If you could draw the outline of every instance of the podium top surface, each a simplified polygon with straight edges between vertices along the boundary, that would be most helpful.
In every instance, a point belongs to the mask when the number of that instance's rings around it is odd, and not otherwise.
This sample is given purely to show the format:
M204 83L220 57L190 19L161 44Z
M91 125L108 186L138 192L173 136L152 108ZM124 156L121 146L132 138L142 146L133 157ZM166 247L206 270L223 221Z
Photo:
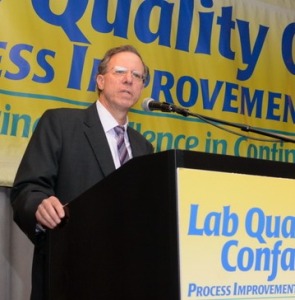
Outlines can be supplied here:
M160 152L142 157L135 158L128 163L135 165L141 165L141 164L152 167L153 165L157 166L161 162L166 162L170 168L179 168L202 169L204 170L237 173L256 175L287 178L295 178L295 165L290 163L277 162L268 160L257 159L224 155L182 150L169 150Z

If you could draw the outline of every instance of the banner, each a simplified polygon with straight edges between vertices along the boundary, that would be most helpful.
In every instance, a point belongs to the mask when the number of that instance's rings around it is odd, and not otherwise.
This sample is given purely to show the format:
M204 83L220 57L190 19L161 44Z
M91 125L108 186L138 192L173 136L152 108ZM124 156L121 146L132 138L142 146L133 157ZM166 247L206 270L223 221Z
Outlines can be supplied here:
M178 199L180 263L181 300L200 299L295 299L295 286L294 279L295 263L294 233L295 219L290 209L293 204L293 196L294 180L291 179L200 170L178 169Z
M3 0L0 4L0 23L1 27L0 50L0 185L8 186L12 184L18 165L32 133L40 117L45 110L57 107L67 107L84 108L97 99L95 76L100 59L109 48L125 44L133 44L142 55L151 72L151 77L143 93L142 98L130 112L130 125L143 134L155 147L156 151L179 149L248 157L295 163L295 144L291 142L286 143L263 136L227 127L231 132L223 130L199 118L159 112L144 112L140 103L147 97L177 105L195 113L284 135L295 139L294 127L295 117L294 101L295 93L295 6L294 1L256 0L166 0L33 0L29 1Z

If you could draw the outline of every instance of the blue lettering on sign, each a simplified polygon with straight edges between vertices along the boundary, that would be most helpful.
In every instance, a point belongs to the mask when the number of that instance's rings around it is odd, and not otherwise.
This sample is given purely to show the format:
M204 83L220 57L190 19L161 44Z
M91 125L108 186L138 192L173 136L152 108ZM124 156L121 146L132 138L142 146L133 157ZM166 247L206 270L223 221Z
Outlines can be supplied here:
M243 63L247 66L245 70L238 69L237 79L242 80L246 80L250 78L254 71L255 67L257 63L263 47L266 37L269 28L264 26L259 25L259 31L254 43L253 50L251 50L250 33L249 22L237 20L238 29L239 29L242 54L242 59Z
M204 236L202 235L211 236L233 236L237 231L239 222L237 213L231 213L230 206L223 206L223 212L211 212L206 215L202 226L198 228L197 224L199 220L198 216L199 210L199 205L191 204L188 235L193 235Z
M91 22L93 28L98 32L104 33L108 33L113 31L114 35L123 38L128 38L127 34L128 30L130 12L131 0L117 1L116 14L113 23L109 22L106 17L108 14L109 0L102 0L94 2L93 12Z
M173 8L174 4L168 3L167 1L159 0L154 0L152 1L144 1L140 6L136 14L134 28L135 26L135 32L139 40L145 43L150 43L158 38L159 44L165 46L170 47L172 17L173 13ZM158 7L160 10L160 15L159 24L157 32L153 33L149 28L150 18L155 7Z
M290 122L295 123L295 109L291 95L286 95L276 92L257 90L231 82L221 81L211 81L205 78L197 78L183 74L178 77L172 73L166 70L155 70L151 77L153 80L148 81L146 85L151 85L151 98L158 99L173 104L180 105L188 109L198 105L205 110L218 110L221 108L222 112L226 112L279 122ZM48 49L37 49L36 46L22 43L13 45L4 41L0 41L0 77L12 80L18 80L29 79L35 82L45 84L51 82L55 79L55 71L57 64L55 51ZM88 51L89 45L79 45L73 44L72 54L67 57L70 67L68 74L70 75L65 83L67 88L79 90L95 91L96 87L95 77L100 60L99 58L89 57ZM243 140L238 140L234 150L239 157L239 149ZM255 153L251 154L251 150L255 151L250 144L248 158L252 155L256 157ZM90 71L84 68L86 60L90 66ZM267 155L277 154L274 152ZM10 64L6 63L10 60ZM290 156L293 155L290 151Z
M279 267L284 271L295 271L295 248L291 248L281 249L282 245L281 239L275 242L272 248L268 247L254 249L251 247L243 247L239 248L239 241L235 240L231 240L226 242L222 249L221 258L221 262L224 269L229 272L233 272L240 271L244 272L253 271L269 271L268 281L273 281L277 276Z
M61 27L67 35L70 40L85 43L89 43L89 42L77 25L77 23L83 16L89 0L68 0L66 7L62 14L57 14L52 11L50 5L50 0L42 0L44 1L36 0L32 0L32 4L35 11L40 18L46 22L52 25Z
M266 215L262 208L253 207L248 210L245 217L243 233L249 237L255 239L259 247L245 245L246 239L235 239L227 240L221 249L221 264L224 270L228 272L238 272L261 271L268 272L267 280L271 281L275 280L278 274L279 270L286 271L295 271L295 248L283 247L284 239L295 239L295 216ZM188 236L197 236L232 237L237 234L239 227L239 217L237 213L232 212L230 206L223 206L222 212L214 211L210 211L203 214L198 204L190 204L190 213L188 223ZM190 286L189 295L196 292L197 285ZM274 243L266 243L270 240L274 240Z
M263 210L259 208L253 208L248 211L246 216L245 223L245 228L247 233L250 237L255 238L261 243L266 243L265 238L295 238L295 217L291 216L288 216L284 218L280 216L266 216Z
M284 62L287 68L291 74L295 75L295 57L294 50L295 30L295 23L291 23L285 28L282 39L282 54Z
M216 12L212 11L213 1L200 1L201 6L210 11L200 11L195 15L195 0L179 0L178 23L174 23L175 13L175 4L162 0L144 0L134 12L134 24L130 24L131 0L116 0L115 16L112 22L108 20L110 1L106 0L94 0L91 18L92 29L99 33L111 33L115 36L127 39L129 30L133 25L135 34L138 40L147 44L157 41L158 45L188 52L193 48L195 54L203 54L210 55L212 51L212 39L214 26L218 26L219 34L217 43L220 55L230 60L236 60L236 53L230 45L234 34L239 36L242 62L244 69L238 68L237 75L237 80L246 80L250 78L254 71L257 64L265 42L269 28L265 26L259 25L256 37L250 36L250 22L233 18L233 10L231 6L221 8L220 15L215 16ZM80 28L78 23L84 15L89 2L88 0L68 0L63 12L59 14L55 13L50 6L50 0L32 0L33 7L39 17L44 21L50 24L61 28L72 42L90 44L86 35ZM286 28L284 35L283 54L285 63L289 71L294 74L294 61L289 61L290 55L292 58L292 38L294 34L294 25ZM196 45L192 47L191 43L192 35L191 31L198 27ZM153 17L158 17L158 21L153 23L153 29L149 26ZM175 41L174 46L171 41ZM197 27L195 23L199 22Z
M31 53L33 49L33 46L24 44L20 44L16 45L11 49L10 54L11 62L17 67L18 71L16 72L12 72L8 71L6 72L4 77L8 79L19 80L25 78L29 74L30 70L30 65L29 63L22 55L23 52L27 52Z
M56 53L54 51L47 49L42 49L37 52L33 45L23 44L16 44L11 47L9 51L9 57L11 62L14 67L13 70L4 70L6 71L0 70L0 75L7 79L14 80L21 80L28 77L32 72L31 63L32 65L32 60L27 57L28 55L32 56L36 56L36 61L41 70L42 74L34 73L31 77L33 82L43 83L47 83L51 82L54 78L54 68L47 59L54 58ZM0 48L8 50L7 43L0 43Z

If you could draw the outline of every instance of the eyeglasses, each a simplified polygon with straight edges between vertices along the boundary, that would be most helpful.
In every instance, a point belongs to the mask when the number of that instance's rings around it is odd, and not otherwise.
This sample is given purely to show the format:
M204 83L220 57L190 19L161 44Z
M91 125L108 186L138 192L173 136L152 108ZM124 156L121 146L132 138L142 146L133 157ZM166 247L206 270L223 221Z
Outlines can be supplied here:
M144 82L145 80L145 76L140 72L135 70L129 70L128 68L120 66L116 66L111 69L111 70L114 75L118 77L123 77L127 75L129 71L131 72L131 74L132 78L139 82Z

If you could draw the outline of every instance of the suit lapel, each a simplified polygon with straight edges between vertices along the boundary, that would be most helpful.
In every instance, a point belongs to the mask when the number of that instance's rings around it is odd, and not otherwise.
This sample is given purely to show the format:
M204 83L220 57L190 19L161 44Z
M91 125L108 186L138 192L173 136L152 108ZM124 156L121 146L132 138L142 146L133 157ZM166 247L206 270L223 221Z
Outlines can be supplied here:
M148 153L143 153L142 144L138 138L138 134L139 133L135 134L135 131L129 127L128 128L128 132L129 140L132 152L132 156L135 157L140 156Z
M84 122L84 128L85 134L93 151L101 170L105 177L111 173L115 170L115 167L110 149L101 123L98 114L95 102L86 110L86 114Z

